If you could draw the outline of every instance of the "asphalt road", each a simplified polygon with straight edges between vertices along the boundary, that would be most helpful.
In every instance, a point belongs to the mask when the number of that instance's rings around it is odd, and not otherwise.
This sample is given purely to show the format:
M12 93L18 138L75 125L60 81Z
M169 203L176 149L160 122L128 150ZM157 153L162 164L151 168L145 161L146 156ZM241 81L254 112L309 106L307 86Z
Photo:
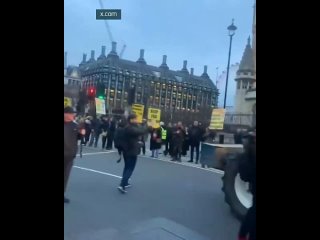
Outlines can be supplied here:
M89 149L85 148L83 158L77 158L70 179L67 194L72 203L64 205L64 240L154 240L174 240L178 239L193 240L236 240L239 223L231 214L228 206L224 201L224 196L221 190L221 173L195 167L191 164L186 163L178 164L170 162L166 159L158 160L147 157L139 157L136 168L131 181L132 186L126 194L122 194L117 190L122 174L123 162L117 164L118 154L114 152L99 151L100 149Z

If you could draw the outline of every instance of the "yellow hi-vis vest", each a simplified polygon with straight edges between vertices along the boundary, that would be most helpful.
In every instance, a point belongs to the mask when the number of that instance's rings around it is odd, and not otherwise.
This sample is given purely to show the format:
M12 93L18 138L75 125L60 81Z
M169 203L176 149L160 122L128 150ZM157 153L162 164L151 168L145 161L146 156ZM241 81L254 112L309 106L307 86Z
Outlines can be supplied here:
M166 140L167 136L167 130L165 130L165 129L161 127L161 138L162 140Z

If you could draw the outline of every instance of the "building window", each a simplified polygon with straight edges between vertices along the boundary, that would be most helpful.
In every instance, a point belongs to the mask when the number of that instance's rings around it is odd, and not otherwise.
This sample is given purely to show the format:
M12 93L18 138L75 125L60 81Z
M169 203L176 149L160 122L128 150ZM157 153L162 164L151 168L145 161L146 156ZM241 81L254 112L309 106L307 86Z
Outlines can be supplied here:
M247 82L243 82L242 87L242 89L247 89L248 87L248 83Z
M159 97L155 97L155 105L159 105Z
M238 81L237 84L237 89L240 89L240 81Z

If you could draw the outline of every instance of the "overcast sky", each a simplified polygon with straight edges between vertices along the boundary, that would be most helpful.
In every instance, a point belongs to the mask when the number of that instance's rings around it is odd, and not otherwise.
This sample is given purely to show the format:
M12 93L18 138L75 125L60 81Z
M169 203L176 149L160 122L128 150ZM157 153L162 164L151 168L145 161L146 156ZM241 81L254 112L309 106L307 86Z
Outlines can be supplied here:
M125 43L127 46L122 58L135 61L139 58L140 49L145 49L145 59L148 64L158 66L162 63L162 55L167 55L167 63L170 69L181 70L184 60L188 61L188 70L193 66L195 75L201 75L203 71L203 66L208 64L208 73L211 79L216 82L217 66L220 75L226 68L227 64L229 41L227 28L231 23L231 18L235 19L235 24L238 28L233 39L231 63L240 62L249 34L251 36L254 0L163 0L159 1L143 0L102 0L104 7L108 9L122 9L122 20L108 20L113 39L118 43L117 48L118 55ZM68 52L68 65L78 65L82 59L82 54L86 53L90 58L90 51L95 49L95 58L101 54L101 46L105 45L108 53L111 47L111 41L103 20L96 20L96 9L100 8L99 0L64 0L64 50ZM234 79L229 79L230 87L230 94L228 93L227 105L233 105L234 91ZM218 83L221 94L224 94L224 84L223 80Z

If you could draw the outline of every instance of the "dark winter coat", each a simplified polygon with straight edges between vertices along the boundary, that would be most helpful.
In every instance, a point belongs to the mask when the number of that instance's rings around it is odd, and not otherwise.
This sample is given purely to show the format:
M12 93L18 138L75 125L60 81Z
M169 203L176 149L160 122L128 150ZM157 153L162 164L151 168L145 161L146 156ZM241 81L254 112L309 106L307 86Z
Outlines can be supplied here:
M134 156L136 156L140 154L141 147L141 143L139 141L139 137L147 132L147 128L143 127L140 127L136 124L132 124L130 123L125 129L125 135L127 140L126 149L124 149L124 154L129 157Z
M76 157L78 146L78 140L81 139L81 136L79 132L79 127L77 123L73 122L64 122L64 155L65 157L74 158Z
M202 139L203 135L203 132L201 128L197 126L193 126L189 129L189 133L188 131L190 145L195 145L199 144Z
M151 133L150 140L150 150L162 149L161 148L161 128L157 128L159 129L153 129Z

